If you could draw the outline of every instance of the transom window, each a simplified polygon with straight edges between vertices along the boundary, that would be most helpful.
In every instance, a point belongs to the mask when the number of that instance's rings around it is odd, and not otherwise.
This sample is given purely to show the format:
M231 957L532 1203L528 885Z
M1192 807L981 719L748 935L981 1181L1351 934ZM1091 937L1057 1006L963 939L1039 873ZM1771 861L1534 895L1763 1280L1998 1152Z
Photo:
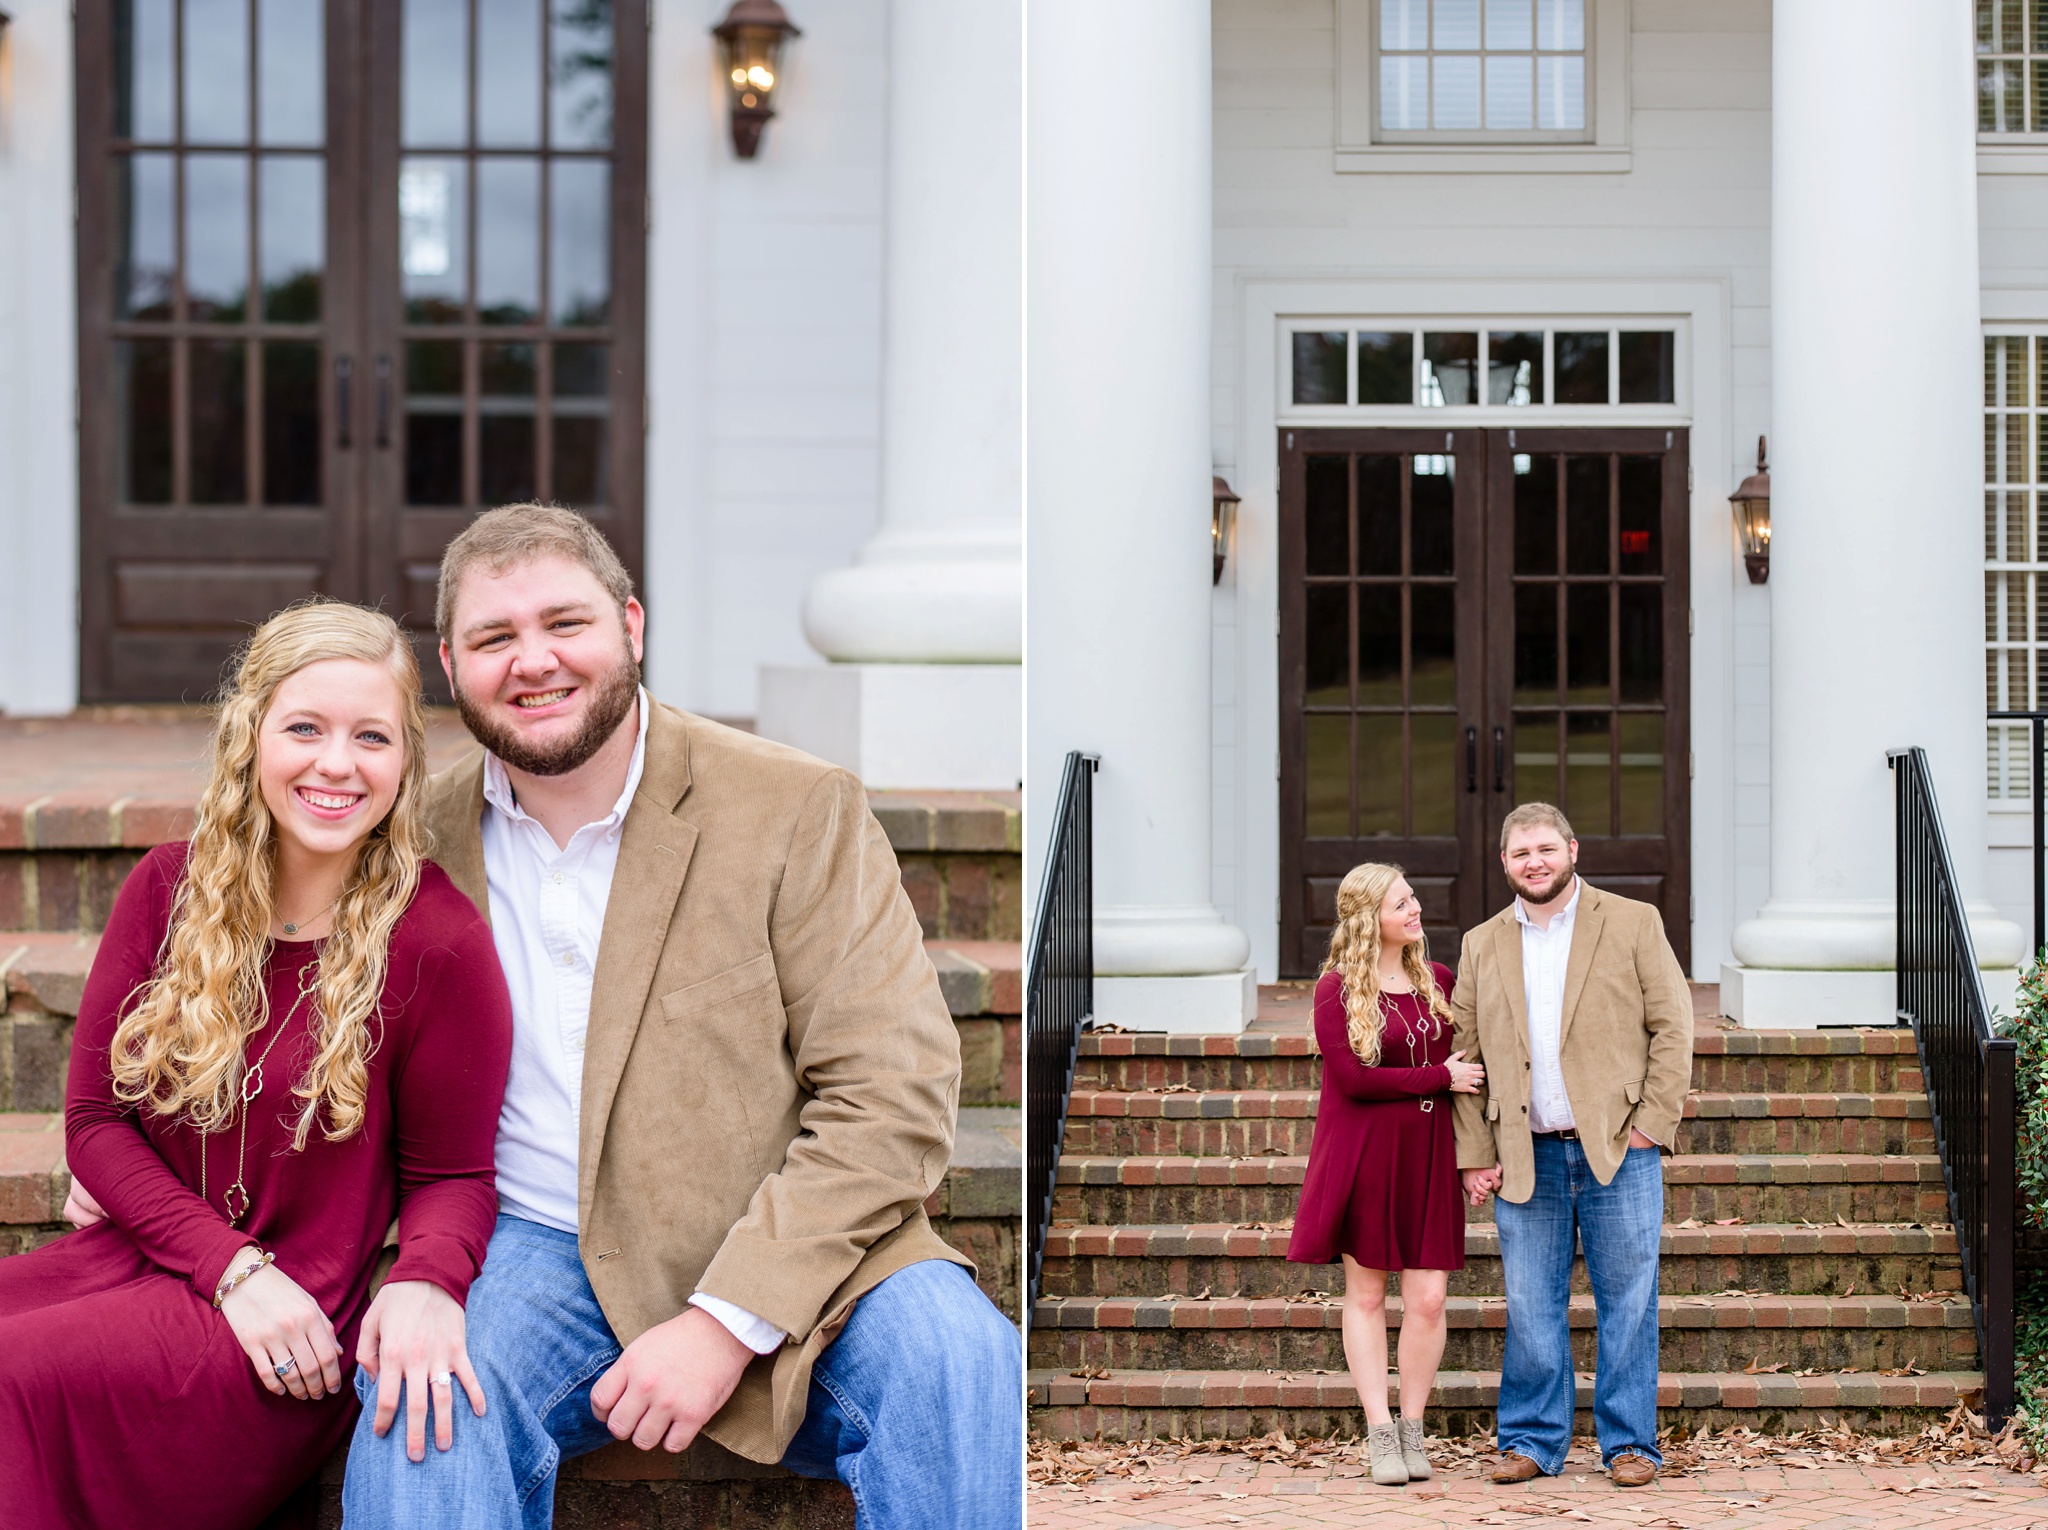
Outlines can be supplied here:
M1520 325L1480 328L1426 328L1355 322L1341 327L1304 324L1288 333L1288 397L1295 406L1409 406L1421 408L1652 405L1676 403L1677 335L1673 329Z
M2048 440L2044 440L2043 413L2048 404L2048 333L1994 335L1985 337L1984 536L1987 711L2030 710L2048 706L2048 677L2043 661L2048 655ZM1994 724L1989 728L1990 796L1996 799L2030 799L2029 730L2026 724Z
M1477 133L1535 138L1582 137L1588 124L1585 0L1378 0L1378 127L1381 137L1397 142L1405 134Z
M1978 55L1979 131L1986 133L2048 133L2048 0L1976 0L1976 51Z

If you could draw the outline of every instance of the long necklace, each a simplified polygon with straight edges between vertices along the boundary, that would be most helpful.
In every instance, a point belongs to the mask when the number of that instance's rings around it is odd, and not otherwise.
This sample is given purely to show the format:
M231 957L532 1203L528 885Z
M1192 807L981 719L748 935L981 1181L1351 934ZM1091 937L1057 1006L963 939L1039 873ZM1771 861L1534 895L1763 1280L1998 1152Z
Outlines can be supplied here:
M1427 1043L1439 1036L1441 1026L1424 1000L1420 1005L1432 1028L1424 1034L1424 1056L1418 1060L1415 1049L1419 1026L1415 1020L1402 1015L1406 1036L1406 1043L1411 1067L1426 1065L1427 1056ZM1433 1096L1421 1096L1418 1100L1418 1107L1421 1113L1428 1114L1433 1112L1434 1104ZM1394 996L1383 993L1382 1000L1384 1006L1386 999ZM1420 994L1416 991L1416 997L1420 999ZM1394 1012L1400 1014L1397 1007Z
M247 1124L254 1100L264 1087L264 1064L296 1014L300 1004L310 997L319 978L319 963L317 959L301 968L297 992L282 1021L252 1066L247 1067L240 1085L239 1134L235 1182L224 1193L223 1202L230 1226L236 1226L248 1210L251 1198L244 1182ZM201 1131L201 1200L208 1200L207 1149L209 1133Z

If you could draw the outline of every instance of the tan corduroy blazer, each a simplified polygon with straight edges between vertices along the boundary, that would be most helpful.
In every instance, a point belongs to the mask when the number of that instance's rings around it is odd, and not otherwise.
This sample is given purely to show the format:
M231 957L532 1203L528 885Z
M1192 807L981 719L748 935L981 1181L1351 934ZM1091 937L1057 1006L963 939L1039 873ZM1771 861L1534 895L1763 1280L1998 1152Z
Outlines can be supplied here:
M1624 1159L1631 1127L1672 1148L1691 1079L1692 1015L1690 991L1655 907L1583 884L1570 946L1560 1028L1560 1055L1565 1089L1589 1167L1602 1185L1610 1182ZM1460 1168L1502 1165L1504 1179L1499 1193L1511 1202L1526 1203L1535 1188L1529 1119L1531 1071L1520 927L1513 906L1465 933L1453 995L1454 1046L1485 1065L1487 1084L1479 1094L1453 1094L1457 1157Z
M959 1079L958 1039L890 847L855 776L788 748L656 704L649 719L643 776L626 816L595 969L583 1072L578 1177L579 1241L590 1284L621 1344L680 1313L696 1291L727 1299L787 1330L790 1342L754 1363L704 1434L753 1461L777 1462L803 1418L813 1360L844 1324L856 1298L902 1267L933 1258L973 1266L934 1234L921 1207L950 1164ZM432 778L427 807L436 861L488 915L482 843L482 751Z

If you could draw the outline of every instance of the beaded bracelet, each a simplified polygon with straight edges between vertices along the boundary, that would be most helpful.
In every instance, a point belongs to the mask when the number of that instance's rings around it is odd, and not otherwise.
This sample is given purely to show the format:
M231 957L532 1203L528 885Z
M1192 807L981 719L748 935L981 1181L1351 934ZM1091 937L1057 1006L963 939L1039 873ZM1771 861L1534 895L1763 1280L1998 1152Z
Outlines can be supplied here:
M256 1272L273 1263L275 1255L265 1250L257 1261L249 1264L231 1276L224 1277L218 1286L213 1299L213 1306L217 1310L234 1290Z

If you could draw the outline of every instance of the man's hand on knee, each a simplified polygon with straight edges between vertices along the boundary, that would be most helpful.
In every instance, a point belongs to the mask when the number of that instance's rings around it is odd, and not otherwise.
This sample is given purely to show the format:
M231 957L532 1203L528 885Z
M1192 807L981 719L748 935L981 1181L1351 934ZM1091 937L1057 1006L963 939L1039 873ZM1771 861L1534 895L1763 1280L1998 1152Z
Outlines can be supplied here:
M661 1444L671 1452L682 1452L729 1397L754 1354L712 1315L693 1306L677 1317L645 1331L628 1345L619 1360L594 1384L591 1395L592 1411L616 1438L648 1451Z

